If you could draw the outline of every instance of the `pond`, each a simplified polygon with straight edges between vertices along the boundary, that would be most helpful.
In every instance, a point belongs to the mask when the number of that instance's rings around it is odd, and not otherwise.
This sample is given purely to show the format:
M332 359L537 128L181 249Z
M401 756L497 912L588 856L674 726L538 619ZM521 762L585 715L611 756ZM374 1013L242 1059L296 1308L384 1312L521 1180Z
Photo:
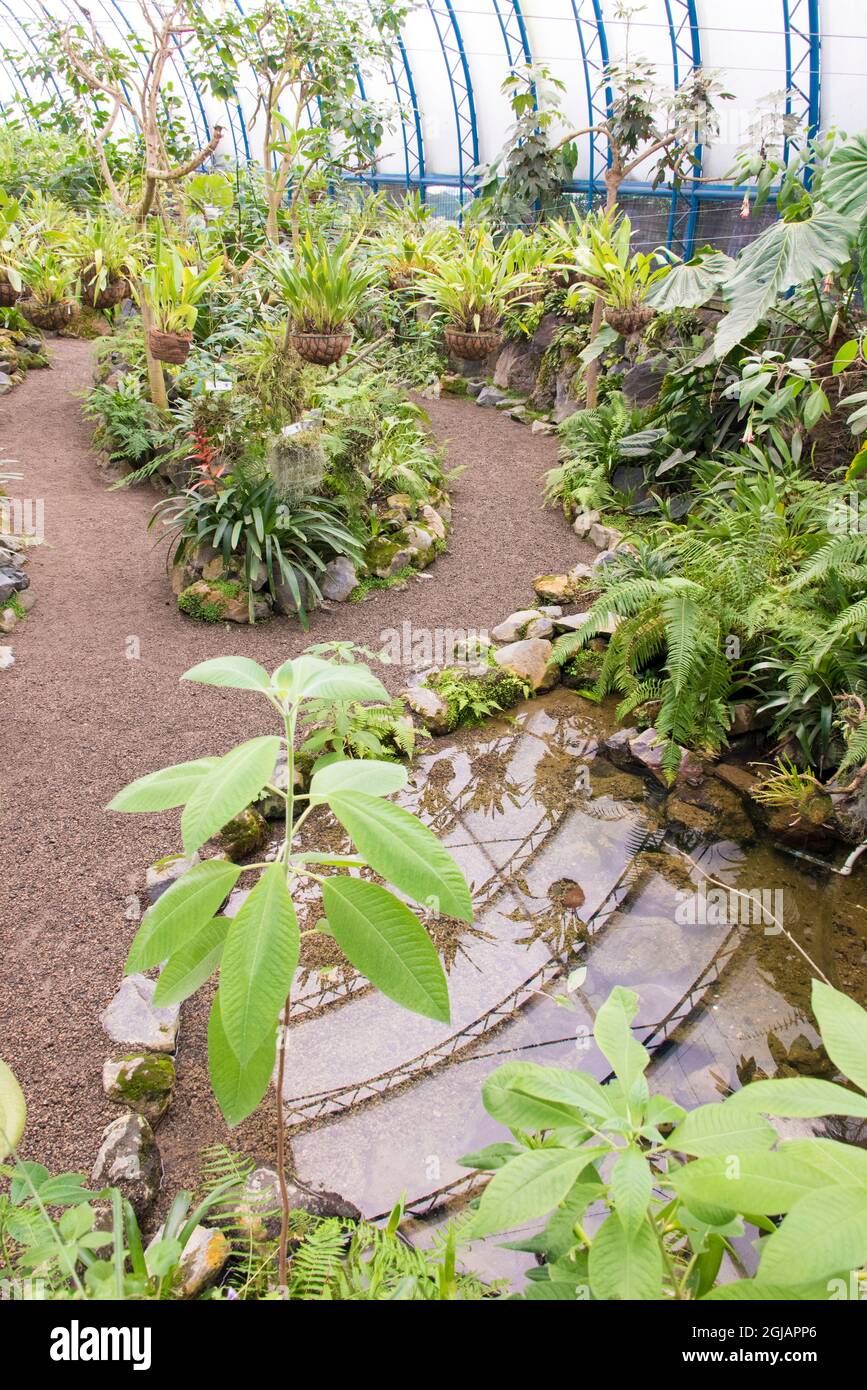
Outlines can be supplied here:
M289 1040L285 1096L295 1167L303 1178L339 1192L373 1218L388 1210L401 1192L414 1214L453 1212L465 1202L472 1183L457 1157L505 1135L480 1104L482 1081L503 1060L524 1060L583 1068L603 1080L609 1069L591 1039L595 1011L615 984L635 989L641 999L635 1034L653 1051L651 1085L687 1106L720 1099L728 1087L760 1075L824 1074L809 1006L811 969L801 947L833 984L863 1000L867 960L867 872L860 862L851 877L835 876L757 838L736 793L711 776L705 788L667 790L654 781L614 767L602 745L614 728L612 712L561 688L473 731L435 741L416 759L402 802L429 823L457 859L473 889L476 915L473 927L437 919L433 903L425 916L447 968L452 1006L450 1026L410 1015L328 957L327 938L316 938L322 956L309 956L297 978ZM311 842L340 838L323 811ZM316 894L309 903L309 926L321 912Z

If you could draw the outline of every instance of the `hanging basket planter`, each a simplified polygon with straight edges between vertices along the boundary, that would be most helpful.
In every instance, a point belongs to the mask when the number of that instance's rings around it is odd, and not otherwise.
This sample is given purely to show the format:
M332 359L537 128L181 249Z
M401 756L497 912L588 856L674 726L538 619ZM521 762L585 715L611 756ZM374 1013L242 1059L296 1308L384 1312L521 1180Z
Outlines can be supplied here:
M610 307L606 308L604 317L609 326L622 336L629 336L641 332L648 326L655 316L653 308L637 306L633 308L622 308Z
M289 333L287 341L304 360L319 365L331 365L345 355L352 341L352 331L339 333L313 333L293 332Z
M447 349L457 357L468 361L480 361L485 359L500 345L500 331L496 329L468 332L447 325L444 330L444 339Z
M0 279L0 307L12 307L19 301L20 294L8 280Z
M131 290L128 280L124 277L120 277L111 281L94 295L93 280L82 279L82 296L84 301L98 310L106 310L114 307L127 298L131 297Z
M32 298L20 298L17 303L17 307L27 320L36 327L44 331L60 331L80 315L80 307L75 300L62 300L46 304Z
M167 333L153 327L149 329L148 340L151 354L156 360L173 365L183 365L188 358L192 342L192 333L188 329L178 333Z

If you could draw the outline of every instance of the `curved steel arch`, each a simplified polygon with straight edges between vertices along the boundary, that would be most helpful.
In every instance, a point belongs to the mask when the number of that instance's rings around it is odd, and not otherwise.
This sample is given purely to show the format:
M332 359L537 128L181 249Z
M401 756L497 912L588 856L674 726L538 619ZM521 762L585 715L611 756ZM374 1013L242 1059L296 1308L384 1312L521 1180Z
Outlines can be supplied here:
M435 0L427 0L427 7L434 24L446 67L455 120L458 164L457 183L461 204L466 190L472 196L474 189L473 173L479 164L479 151L478 132L471 76L460 29L452 0L443 0L444 10L437 10Z
M613 100L611 86L605 80L610 60L607 38L600 0L571 0L571 6L576 25L584 72L587 105L588 127L608 120ZM589 159L587 185L588 208L592 208L594 198L598 190L598 170L609 164L610 154L605 137L591 132L589 136ZM589 7L593 11L592 26L588 14Z
M786 113L801 118L805 129L806 141L799 134L786 141L785 156L787 161L791 150L798 151L818 133L821 116L821 29L820 0L783 0L783 16L785 45ZM811 181L811 170L805 170L805 183L809 188Z
M10 54L6 57L23 96L29 99L30 93L25 79L19 71L13 55ZM22 27L20 19L16 16L4 0L3 6L8 12L11 19L13 19L20 30ZM25 108L24 114L28 124L32 124L32 118Z
M424 148L420 109L408 56L402 34L398 33L396 41L397 49L397 60L391 58L388 63L389 76L400 112L401 131L404 159L406 188L410 188L414 184L418 184L422 201L425 197L425 173ZM373 15L372 0L368 0L369 7Z
M702 55L700 31L695 0L664 0L671 49L674 87L678 88L684 78L702 66ZM697 183L693 178L689 200L689 214L684 242L684 254L687 259L692 255L698 212ZM679 193L676 187L672 189L667 239L668 246L673 242ZM701 176L703 151L701 144L697 142L694 147L694 156L697 161L695 171L696 178Z
M530 65L533 60L526 25L521 7L520 0L492 0L493 6L505 46L507 61L513 70L520 61Z

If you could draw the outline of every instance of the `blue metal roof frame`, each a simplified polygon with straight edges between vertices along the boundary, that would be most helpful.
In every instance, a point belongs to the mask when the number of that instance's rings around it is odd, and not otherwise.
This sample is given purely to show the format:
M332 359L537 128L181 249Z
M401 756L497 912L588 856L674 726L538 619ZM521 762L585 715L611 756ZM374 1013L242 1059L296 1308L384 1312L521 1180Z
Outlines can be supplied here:
M805 138L798 134L785 143L785 157L788 162L790 151L798 151L818 133L821 117L821 29L820 0L782 0L785 48L786 114L801 117ZM808 188L811 182L811 172L808 168L805 172L805 182Z
M457 185L462 205L466 194L473 198L475 185L474 172L480 163L478 131L471 75L458 20L452 0L442 0L445 9L438 10L436 0L427 0L427 7L432 18L446 67L455 121L457 149ZM428 177L428 185L434 181Z
M389 60L388 67L390 80L401 115L401 133L403 148L406 188L415 184L420 186L422 201L425 196L424 174L425 170L423 135L420 110L407 51L402 36L398 35L396 42L396 54ZM369 0L372 15L373 7Z
M606 121L610 114L613 97L611 86L605 80L610 60L607 38L600 0L570 0L576 26L583 65L587 107L587 125L593 126ZM576 190L587 192L588 208L592 208L593 201L600 191L598 171L610 163L610 153L606 137L591 133L588 137L589 164L587 180L575 185ZM591 5L593 13L592 21L587 14Z
M696 11L695 0L664 0L671 47L674 87L678 88L684 79L702 66L702 55L699 25ZM684 244L685 258L689 258L693 252L699 203L695 195L698 185L693 178L689 198L689 214ZM668 227L667 242L670 247L674 237L679 197L679 189L673 186L671 194L671 207ZM703 149L697 141L692 152L697 162L695 169L696 178L701 176Z

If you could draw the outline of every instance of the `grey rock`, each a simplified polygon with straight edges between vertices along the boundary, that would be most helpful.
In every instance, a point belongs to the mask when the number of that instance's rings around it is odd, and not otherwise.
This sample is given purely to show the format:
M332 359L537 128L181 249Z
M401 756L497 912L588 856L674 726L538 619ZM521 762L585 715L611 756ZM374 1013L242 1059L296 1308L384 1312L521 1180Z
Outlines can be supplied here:
M585 538L589 536L592 526L600 522L600 513L596 510L589 509L578 513L572 524L572 528L575 534L580 538Z
M618 558L618 551L613 549L606 549L601 551L596 557L593 563L592 568L594 571L607 566L615 562Z
M0 670L6 670L14 664L15 660L11 646L0 645Z
M528 683L534 692L551 689L560 679L560 668L552 658L553 648L551 642L543 638L529 638L514 642L503 647L494 654L496 664L512 672Z
M246 1180L237 1211L238 1223L257 1241L274 1238L279 1234L281 1199L278 1171L272 1167L263 1166L255 1168ZM358 1208L334 1192L318 1190L287 1174L288 1207L290 1211L304 1211L323 1219L334 1217L354 1221L361 1221L361 1213Z
M0 609L0 633L7 634L11 632L17 624L18 616L13 608L8 607Z
M539 419L534 419L531 425L531 434L535 435L550 436L555 435L557 431L556 426L552 422Z
M0 567L14 566L16 555L11 549L0 546Z
M443 518L437 510L429 504L424 504L420 509L420 514L427 528L437 540L444 540L446 536L446 524Z
M617 491L627 494L634 494L634 500L643 500L646 495L646 489L644 469L637 466L620 465L611 475L611 486Z
M419 685L404 689L401 694L409 708L418 716L422 723L431 733L442 734L448 732L449 722L447 704L436 692L427 686Z
M195 1298L213 1284L222 1271L231 1253L231 1245L221 1229L196 1225L185 1246L179 1264L179 1281L172 1289L173 1296L185 1299ZM152 1249L163 1237L164 1227L161 1226L145 1251L145 1262L148 1263L148 1256Z
M665 375L665 371L649 362L643 362L630 368L623 377L622 389L627 402L631 407L649 407L657 402Z
M500 643L511 643L526 635L527 630L529 625L543 616L539 609L518 610L512 614L491 630L491 637ZM531 634L535 636L548 636L547 632Z
M170 1105L176 1078L174 1058L166 1055L140 1052L133 1054L111 1057L106 1060L103 1067L103 1089L109 1099L144 1116L152 1126L156 1125Z
M390 557L386 562L377 566L375 570L376 576L380 578L391 578L412 563L417 552L410 545L401 545Z
M486 383L482 380L471 380L466 382L466 392L469 397L478 397L481 392L485 389Z
M424 554L434 546L434 537L427 528L416 523L410 523L402 529L399 539L420 553Z
M0 394L5 394L12 390L14 383L8 373L0 371Z
M356 568L348 557L338 556L328 562L320 586L323 596L330 601L341 602L346 601L357 586L358 580Z
M125 978L116 994L100 1016L101 1025L111 1040L121 1045L141 1047L160 1052L171 1052L175 1049L179 1020L179 1005L156 1007L151 1002L157 983L142 974L134 974Z
M142 1115L131 1112L121 1116L105 1128L90 1179L96 1187L116 1186L130 1202L139 1218L145 1215L158 1194L162 1172L161 1160L151 1125Z
M487 385L483 385L476 395L476 404L481 407L494 407L506 399L504 392L495 386Z
M267 819L279 819L285 815L285 800L275 792L265 790L256 801L256 809ZM288 758L285 749L281 749L270 782L279 792L285 792L288 787ZM293 769L293 784L296 791L300 792L304 790L304 776L296 764Z
M199 862L199 855L196 853L188 858L180 854L166 856L149 867L146 872L146 891L151 904L155 903L160 896L189 869Z

